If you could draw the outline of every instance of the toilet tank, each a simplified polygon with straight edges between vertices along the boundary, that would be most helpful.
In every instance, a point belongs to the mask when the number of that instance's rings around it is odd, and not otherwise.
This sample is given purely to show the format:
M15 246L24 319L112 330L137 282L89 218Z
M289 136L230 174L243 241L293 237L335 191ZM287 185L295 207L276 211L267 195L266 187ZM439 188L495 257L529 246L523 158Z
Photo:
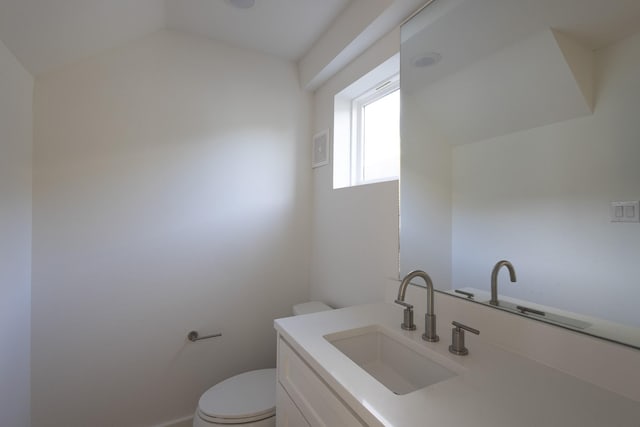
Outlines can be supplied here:
M332 310L332 308L322 302L312 301L310 302L301 303L293 306L293 314L297 316L298 315L302 315L307 314L324 311Z

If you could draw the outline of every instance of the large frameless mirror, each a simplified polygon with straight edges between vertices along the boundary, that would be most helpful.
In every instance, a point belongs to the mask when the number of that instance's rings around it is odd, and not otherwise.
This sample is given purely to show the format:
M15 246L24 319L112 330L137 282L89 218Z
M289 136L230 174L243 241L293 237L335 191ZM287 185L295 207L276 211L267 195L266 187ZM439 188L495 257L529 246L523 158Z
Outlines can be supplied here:
M640 2L625 0L437 0L403 25L401 52L401 225L400 229L401 275L417 268L428 271L437 289L477 302L570 329L640 348L640 224L638 217L640 194ZM510 260L517 280L512 283L507 266L494 273L494 295L499 302L492 305L492 270L499 260Z

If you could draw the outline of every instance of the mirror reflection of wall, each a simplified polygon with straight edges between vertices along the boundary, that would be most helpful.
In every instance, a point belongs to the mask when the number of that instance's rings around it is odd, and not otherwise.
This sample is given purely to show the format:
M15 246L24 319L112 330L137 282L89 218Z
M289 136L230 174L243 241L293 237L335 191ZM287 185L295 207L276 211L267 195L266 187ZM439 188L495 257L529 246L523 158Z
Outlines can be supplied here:
M499 259L511 260L519 278L512 284L505 270L499 276L498 290L500 297L529 302L536 307L552 307L585 319L603 319L606 331L586 331L625 341L640 346L640 315L636 305L640 298L640 222L612 222L612 202L640 200L640 2L610 1L604 9L600 2L567 0L544 2L525 0L443 0L428 7L402 28L401 71L402 104L401 238L401 275L417 267L429 272L438 290L473 289L484 298L490 287L491 269Z

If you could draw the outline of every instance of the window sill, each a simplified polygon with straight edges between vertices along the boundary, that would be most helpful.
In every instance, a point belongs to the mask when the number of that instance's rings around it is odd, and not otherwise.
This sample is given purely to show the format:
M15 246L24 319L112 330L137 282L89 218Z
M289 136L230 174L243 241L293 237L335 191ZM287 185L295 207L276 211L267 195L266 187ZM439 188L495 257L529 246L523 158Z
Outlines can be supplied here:
M382 184L392 182L396 182L396 183L400 182L398 177L394 177L392 178L388 178L377 180L375 180L348 185L340 187L334 187L333 190L339 190L358 187L362 187L366 186Z

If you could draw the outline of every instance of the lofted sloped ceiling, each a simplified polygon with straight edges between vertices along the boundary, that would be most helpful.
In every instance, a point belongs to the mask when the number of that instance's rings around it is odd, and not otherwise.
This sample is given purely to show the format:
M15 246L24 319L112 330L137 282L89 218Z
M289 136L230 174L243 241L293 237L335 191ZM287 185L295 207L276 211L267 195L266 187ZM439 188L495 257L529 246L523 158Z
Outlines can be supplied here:
M224 0L0 0L0 38L33 76L61 67L66 64L164 28L168 28L199 35L296 61L302 57L351 0L257 0L253 8L243 10L232 7Z
M302 86L313 91L342 67L362 53L378 39L398 26L400 22L428 0L257 0L254 8L243 10L233 9L226 0L0 0L0 40L8 47L31 74L35 76L164 28L205 36L234 45L259 51L297 62ZM505 26L515 28L521 37L539 30L536 25L541 22L550 22L550 27L562 31L588 47L598 48L629 33L629 28L635 28L640 11L640 0L472 0L438 0L428 9L457 9L461 3L468 13L456 13L462 19L438 33L439 23L434 21L431 32L443 35L443 44L455 44L464 39L466 25L465 16L471 16L487 28L487 40L491 41L496 32L502 34ZM481 54L483 40L470 40L461 51L473 51L471 56ZM440 43L430 35L429 45ZM427 47L417 46L420 52Z
M445 0L437 2L403 28L401 73L403 96L420 106L424 119L453 145L459 145L578 117L592 113L597 102L597 82L594 65L594 51L640 31L640 0L506 0ZM436 61L428 66L421 66L420 62L425 59Z
M28 71L34 76L59 67L65 64L93 54L105 48L110 48L150 33L165 27L165 13L164 0L0 0L0 39L13 53Z
M348 0L258 0L251 9L240 9L232 8L224 0L166 0L166 21L169 28L202 35L217 40L263 52L287 59L296 61L309 50L312 45L322 34L349 2Z
M403 60L403 85L404 89L420 88L461 69L480 59L517 41L549 28L565 34L586 48L596 50L632 34L640 30L640 0L521 0L438 0L428 11L404 27L402 48ZM411 61L429 52L440 52L443 58L435 67L419 68L411 67Z
M420 106L424 121L446 138L450 145L460 145L491 138L591 114L593 110L593 75L594 57L593 52L559 32L547 29L516 42L414 93L416 105Z

